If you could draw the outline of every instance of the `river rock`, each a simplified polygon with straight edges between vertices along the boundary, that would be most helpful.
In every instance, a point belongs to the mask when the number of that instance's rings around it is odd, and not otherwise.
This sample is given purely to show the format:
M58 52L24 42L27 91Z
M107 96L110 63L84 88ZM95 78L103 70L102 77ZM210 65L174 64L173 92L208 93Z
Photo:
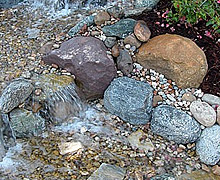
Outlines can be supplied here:
M88 16L83 19L77 23L74 27L69 30L68 34L71 36L73 36L77 34L85 25L90 26L94 24L94 20L95 16L91 15L92 16Z
M116 43L117 42L116 37L107 37L104 42L104 44L105 44L107 48L112 48Z
M149 121L151 117L152 105L153 94L153 90L149 84L144 82L139 81L126 77L120 77L113 80L110 85L107 89L104 94L104 107L111 113L118 116L123 120L132 124L138 125L141 124L145 124Z
M44 131L46 127L45 124L45 119L44 119L40 116L38 114L34 114L30 111L23 109L15 109L9 114L11 127L16 137L22 138L25 137L29 137L38 135Z
M203 51L191 40L187 38L177 35L166 34L164 35L160 35L153 38L139 48L139 52L136 54L137 58L137 62L138 62L146 68L149 69L153 69L160 73L165 75L169 79L175 81L177 85L183 88L194 87L198 88L207 72L208 67L206 57Z
M136 8L137 7L144 7L150 9L148 8L152 8L156 6L159 1L160 0L135 0L134 4Z
M104 22L110 20L110 16L107 12L103 11L104 12L100 12L95 16L94 21L96 25L100 25L106 23Z
M204 126L209 127L215 124L216 120L216 113L215 111L208 103L199 101L195 101L191 103L190 107L190 111L194 117L198 122Z
M140 40L142 42L146 42L150 39L151 33L151 32L147 25L145 21L141 20L137 22L134 28L134 33L138 40Z
M0 98L0 109L2 113L7 113L9 112L22 103L29 97L32 92L34 88L33 86L28 80L22 79L18 78L20 79L17 79L12 82L3 90L2 95Z
M201 129L199 124L196 120L186 113L171 106L167 105L160 105L154 109L152 115L151 126L152 132L165 138L171 141L173 141L179 144L185 144L189 143L194 142L197 140L201 133Z
M136 22L135 20L128 18L126 19L122 19L116 23L112 25L104 26L102 29L102 30L105 34L107 36L113 36L121 38L124 38L130 34L133 33Z
M204 129L201 135L196 144L196 151L200 158L201 162L202 162L208 165L215 165L220 159L220 126L218 125L214 125L214 126Z
M210 94L204 94L202 98L202 100L210 104L211 105L216 105L220 106L220 97Z
M105 90L116 75L116 68L113 59L109 56L108 56L106 52L107 50L102 41L98 40L97 38L91 37L75 37L65 42L61 45L60 49L52 51L49 55L46 56L42 59L48 64L56 64L60 67L65 69L75 75L76 79L76 83L81 90L85 95L87 99L93 99L97 98L102 97Z
M90 180L123 180L126 172L125 170L117 166L104 163L102 163L100 167L87 179Z
M126 50L124 50L120 49L120 53L118 57L117 58L117 65L118 69L122 71L123 73L123 74L127 75L131 73L133 69L133 62L131 57L128 51Z
M124 39L124 44L130 44L132 46L136 46L134 47L139 48L141 46L141 42L136 38L134 34L132 34L128 36Z

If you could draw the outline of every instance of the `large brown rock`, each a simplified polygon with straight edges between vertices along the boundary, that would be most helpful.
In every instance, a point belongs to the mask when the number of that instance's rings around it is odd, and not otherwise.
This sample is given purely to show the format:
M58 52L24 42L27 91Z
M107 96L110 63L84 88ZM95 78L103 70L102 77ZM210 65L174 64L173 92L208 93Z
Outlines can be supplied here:
M107 50L102 41L92 37L75 37L65 42L61 45L60 49L52 51L49 55L46 56L42 59L48 64L56 64L60 67L65 69L75 75L76 79L76 83L80 88L86 97L88 99L92 99L102 97L105 90L116 75L116 68L113 59L107 55L106 50Z
M187 38L178 35L164 34L166 35L161 35L153 38L146 43L141 46L137 55L137 61L146 68L154 69L159 72L163 74L168 78L171 79L177 83L177 85L183 88L194 87L198 88L206 74L208 67L206 57L203 51L191 40Z

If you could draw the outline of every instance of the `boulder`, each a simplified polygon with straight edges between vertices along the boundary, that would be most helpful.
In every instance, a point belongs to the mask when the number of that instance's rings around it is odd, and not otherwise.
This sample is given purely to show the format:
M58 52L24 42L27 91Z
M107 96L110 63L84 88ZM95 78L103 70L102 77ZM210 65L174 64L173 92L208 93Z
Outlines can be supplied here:
M151 128L152 132L165 138L171 141L173 141L179 144L185 144L195 142L199 137L201 133L201 129L199 124L196 120L186 113L171 106L167 105L160 105L153 110L151 122Z
M136 54L137 58L137 62L138 62L146 68L149 69L153 69L160 73L165 75L169 79L175 81L177 85L183 88L194 87L198 88L207 72L208 67L206 57L203 51L191 40L187 38L177 35L166 34L164 35L160 35L153 38L139 48L139 52Z
M123 74L127 75L131 73L133 69L133 63L132 58L128 51L126 50L124 50L120 49L120 53L118 57L117 58L117 65L118 69L122 71L123 73Z
M133 33L136 22L134 19L126 18L128 19L122 19L116 23L112 25L104 26L102 29L102 30L106 36L113 36L121 38L124 38L130 34Z
M30 81L23 79L19 78L13 81L3 90L2 95L0 98L0 111L3 113L7 113L9 112L22 103L29 97L32 92L34 88Z
M201 135L196 144L196 151L200 158L201 162L202 162L208 165L213 165L217 164L220 159L220 126L218 125L214 125L214 126L204 129Z
M214 125L216 121L216 113L215 111L208 103L199 101L193 101L190 106L190 111L194 117L198 122L204 126L209 127Z
M75 75L76 79L76 83L81 90L85 95L87 99L93 99L97 98L102 97L105 90L116 75L116 68L113 59L107 55L106 50L107 50L102 41L92 37L75 37L65 42L61 45L60 49L52 51L49 55L46 56L42 59L48 64L56 64L60 67L65 69Z
M149 84L144 82L139 81L126 77L120 77L113 80L110 85L107 89L104 94L104 107L111 113L118 116L123 120L127 122L135 125L144 124L148 123L151 117L152 105L153 94L153 90Z
M125 170L117 166L104 163L102 163L100 167L87 179L90 180L123 180L126 172Z

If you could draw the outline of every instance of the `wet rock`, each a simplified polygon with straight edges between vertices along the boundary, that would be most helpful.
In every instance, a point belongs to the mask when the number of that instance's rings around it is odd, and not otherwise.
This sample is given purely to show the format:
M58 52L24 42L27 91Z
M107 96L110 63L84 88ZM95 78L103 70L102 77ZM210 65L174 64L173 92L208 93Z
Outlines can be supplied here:
M132 124L138 125L139 124L146 124L150 120L152 108L153 90L148 83L143 82L139 81L126 77L120 77L113 80L110 85L107 89L104 94L104 105L107 110L111 113L118 116L123 120Z
M202 98L202 100L210 104L211 105L219 105L220 107L220 97L210 94L204 94Z
M77 34L84 26L85 25L90 26L94 24L94 19L95 17L91 15L92 16L88 16L82 20L77 23L74 27L69 30L68 34L71 36L73 36Z
M215 165L220 159L220 126L218 125L214 125L214 126L204 129L201 135L196 144L196 151L200 158L201 162L202 162L208 165Z
M100 12L95 16L94 21L96 25L100 25L106 23L104 22L110 20L110 16L107 12L103 11L104 12Z
M2 113L7 113L9 112L22 103L27 99L32 92L34 88L32 84L27 80L23 79L17 79L12 82L3 90L2 95L0 98L0 109Z
M187 174L183 174L176 179L178 180L215 180L219 179L219 176L215 175L211 173L208 173L204 171L198 170L200 171L194 171L191 173Z
M38 114L34 114L30 111L23 109L15 109L9 114L11 127L16 137L22 138L25 137L29 137L38 135L43 132L44 129L45 131L45 119L44 119L40 116Z
M104 45L105 43L106 47L111 48L115 45L117 41L116 38L117 37L107 37L104 42Z
M112 25L104 26L102 29L103 33L104 32L106 36L115 36L120 38L124 38L130 34L133 33L135 24L136 24L136 21L132 19L128 18L127 19L123 19L116 23Z
M151 180L176 180L176 179L173 175L167 174L162 174L164 175L159 175L152 178L149 179Z
M89 180L123 180L126 172L125 170L117 166L112 165L104 163L103 163L88 179Z
M191 103L190 107L190 111L196 120L201 124L207 127L209 127L215 124L216 120L216 113L215 111L208 103L199 101L195 101Z
M184 101L186 101L191 102L196 101L196 97L190 92L186 92L188 93L183 94L182 99Z
M118 45L114 45L112 48L112 56L114 57L118 57L120 55L120 51Z
M116 68L113 60L107 55L106 50L107 50L102 41L92 37L75 37L67 41L62 44L60 49L53 51L47 56L42 59L48 64L56 64L60 67L65 69L75 75L76 79L76 83L81 90L85 95L87 99L92 99L102 97L105 90L112 80L116 75Z
M207 72L208 67L206 57L203 51L191 40L187 38L177 35L166 34L164 35L156 36L143 45L139 48L139 52L136 54L137 58L137 62L144 66L145 68L149 69L153 69L160 73L165 75L169 79L175 81L177 85L183 88L194 87L198 88Z
M27 30L27 34L29 39L34 39L38 37L40 32L40 29L34 28L30 29L29 27Z
M152 132L165 138L171 141L173 141L179 144L185 144L189 143L194 142L197 140L201 133L201 129L199 124L196 120L186 113L171 106L167 105L160 105L154 109L152 115L151 126Z
M140 150L142 150L146 152L151 151L155 150L154 149L154 146L150 139L148 137L147 139L147 134L142 131L143 130L139 130L135 132L134 132L130 135L128 136L128 140L132 147L132 148L136 149L137 148Z
M150 39L151 33L151 32L147 25L145 21L141 20L139 21L138 21L134 28L134 33L138 40L140 40L142 42L146 42Z
M76 153L79 149L83 149L83 147L81 143L80 142L76 142L72 141L70 142L62 142L59 144L60 154L63 155L70 153Z
M139 7L152 8L156 6L159 1L160 0L135 0L135 4L134 2L135 7Z
M126 50L122 50L121 48L119 56L117 58L117 65L118 69L122 71L123 73L123 74L127 75L131 73L133 69L133 62L131 57L128 51Z
M139 48L141 46L141 42L136 38L134 34L132 34L128 36L124 39L124 44L130 44L132 46L136 46L134 47Z

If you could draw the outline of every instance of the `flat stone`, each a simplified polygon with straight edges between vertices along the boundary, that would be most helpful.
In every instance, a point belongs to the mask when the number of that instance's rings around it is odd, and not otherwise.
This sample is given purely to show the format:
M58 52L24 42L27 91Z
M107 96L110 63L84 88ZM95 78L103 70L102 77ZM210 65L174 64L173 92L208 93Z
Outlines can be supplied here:
M211 105L219 105L220 107L220 97L210 94L204 94L202 98L202 100L210 104Z
M30 81L24 79L20 79L20 78L13 81L3 90L2 95L0 98L0 109L2 113L7 113L9 112L22 103L29 97L32 92L34 88Z
M104 22L110 20L110 16L107 12L103 11L104 12L100 12L95 16L94 21L96 25L100 25L106 23Z
M23 109L15 109L9 113L11 127L16 137L22 138L27 137L35 136L38 135L44 131L46 127L45 123L45 119L38 115L40 114L35 114L30 111Z
M83 149L83 144L82 146L81 142L76 142L73 141L69 142L62 142L58 144L60 145L58 145L60 150L60 154L63 155L70 153L76 153L78 150Z
M220 126L218 125L214 125L214 126L207 128L206 128L203 130L201 135L196 144L196 151L200 158L200 161L208 165L213 165L217 164L220 159Z
M185 144L195 142L199 137L201 133L201 129L199 124L196 120L186 113L171 106L167 105L160 105L153 110L151 122L151 128L152 132L165 138L171 141L173 141L179 144Z
M136 38L134 34L132 34L128 36L124 39L124 44L130 44L132 46L136 46L134 47L139 48L140 47L142 43Z
M190 107L190 111L194 117L198 122L204 126L209 127L215 124L216 120L216 113L215 111L208 103L199 101L195 101L191 103Z
M153 94L153 90L149 84L144 82L139 81L126 77L120 77L113 80L110 85L107 89L104 94L104 105L107 110L111 113L118 116L123 120L132 124L145 124L149 121L151 117L152 105Z
M196 97L190 92L186 92L188 93L184 93L182 97L182 100L185 101L191 102L196 101Z
M130 34L133 33L135 24L136 24L136 21L132 19L128 18L127 19L123 19L112 25L104 26L102 29L102 30L105 34L107 36L115 36L120 38L124 38Z
M120 49L120 53L118 57L117 58L117 68L123 72L123 74L127 75L131 73L133 69L133 62L131 56L127 50L124 50Z
M107 48L112 48L116 43L117 42L116 37L107 37L104 42L104 44L105 44Z
M53 51L48 55L42 58L48 64L56 64L60 67L75 75L76 79L76 84L84 94L87 99L95 99L103 96L105 90L116 75L116 68L113 60L111 56L106 53L107 49L104 45L102 41L96 38L92 37L75 37L63 43L59 49Z
M138 40L140 40L142 42L146 42L150 39L151 33L151 32L147 25L145 21L141 20L139 20L136 24L134 28L134 33Z
M117 166L104 163L102 163L100 167L87 179L90 180L123 180L126 172L125 170Z
M142 150L146 152L151 151L155 150L154 149L154 146L152 142L149 138L147 138L148 135L141 130L137 130L139 131L134 132L130 135L128 136L128 140L132 147L134 149L139 148L137 149Z

